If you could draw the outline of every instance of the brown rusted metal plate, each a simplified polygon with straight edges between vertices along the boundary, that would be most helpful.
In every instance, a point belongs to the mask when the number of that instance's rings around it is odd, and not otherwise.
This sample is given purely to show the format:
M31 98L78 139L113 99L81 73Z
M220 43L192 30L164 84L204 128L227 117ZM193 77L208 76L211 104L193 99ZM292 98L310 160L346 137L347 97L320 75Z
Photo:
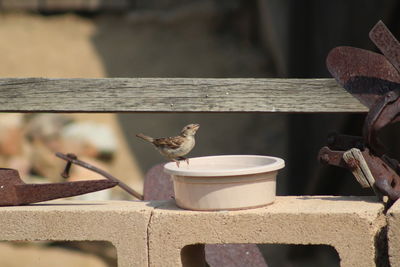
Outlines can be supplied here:
M18 203L15 205L20 205L24 204L40 202L55 199L75 196L98 191L116 186L119 183L103 179L101 180L92 180L84 181L68 182L60 183L38 184L30 184L18 185L15 187ZM1 199L0 204L1 206Z
M335 79L340 84L350 93L358 99L361 103L370 108L383 96L390 91L396 90L400 90L400 76L396 69L383 55L363 49L351 47L342 46L332 49L328 55L326 62L328 70Z
M11 169L0 169L0 206L20 205L45 201L55 199L74 196L110 188L118 184L119 183L105 179L103 180L94 180L71 182L40 184L25 184L20 177L18 171Z
M390 63L396 68L399 73L400 71L400 43L389 30L383 22L379 21L372 29L369 34L370 38L379 49L385 56Z

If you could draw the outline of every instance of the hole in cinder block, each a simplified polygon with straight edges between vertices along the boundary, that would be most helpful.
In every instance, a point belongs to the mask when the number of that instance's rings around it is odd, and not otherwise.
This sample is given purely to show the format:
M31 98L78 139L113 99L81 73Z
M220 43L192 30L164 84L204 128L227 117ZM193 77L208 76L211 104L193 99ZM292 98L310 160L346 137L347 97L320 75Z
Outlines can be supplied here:
M117 267L117 253L115 248L110 242L104 241L37 241L33 242L29 241L4 241L0 243L0 266L5 267L51 267L55 266L60 267Z
M183 267L204 267L205 265L205 253L204 244L195 244L191 245L188 245L182 248L181 253L181 259Z
M196 244L185 246L181 252L181 257L183 266L197 266L224 267L245 267L249 266L254 267L271 267L290 266L297 267L320 266L332 267L340 266L340 259L337 252L333 247L326 245L279 245L261 244L259 245L253 244Z

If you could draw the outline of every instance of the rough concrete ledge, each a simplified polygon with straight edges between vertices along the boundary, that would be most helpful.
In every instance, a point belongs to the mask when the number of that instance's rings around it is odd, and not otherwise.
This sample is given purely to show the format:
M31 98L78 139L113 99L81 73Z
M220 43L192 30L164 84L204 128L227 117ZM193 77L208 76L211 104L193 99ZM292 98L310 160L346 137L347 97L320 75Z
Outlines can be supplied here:
M390 266L395 267L400 267L400 201L396 201L393 205L387 212L388 234L388 246L389 258Z
M377 253L375 249L375 239L386 224L382 204L378 203L371 197L299 196L301 197L278 197L274 204L263 208L238 211L204 212L187 211L177 208L172 200L154 209L149 223L149 260L150 266L197 266L202 261L192 255L202 255L201 251L202 245L185 247L194 244L253 243L306 244L324 244L333 246L337 251L341 260L341 266L375 266L375 258Z
M111 242L117 249L119 266L196 266L201 262L200 258L204 256L202 245L190 246L186 245L213 243L268 243L291 244L324 244L333 246L338 252L343 266L375 266L375 239L386 224L386 219L382 213L383 205L375 202L372 198L316 196L310 197L303 196L299 197L278 197L275 203L263 208L238 211L204 212L187 211L177 208L173 201L159 202L112 201L100 202L53 201L34 205L0 208L0 240L8 241L21 240L102 240ZM400 255L398 247L400 220L400 205L394 205L391 211L392 216L389 220L393 227L390 228L391 241L398 245L390 247L393 262L398 263Z
M50 201L42 204L34 204L26 206L6 207L0 207L0 240L6 241L25 240L35 241L40 240L82 240L97 241L99 240L111 242L116 248L118 256L118 264L120 267L127 266L148 266L147 228L153 208L148 202L118 201L96 202L54 201Z

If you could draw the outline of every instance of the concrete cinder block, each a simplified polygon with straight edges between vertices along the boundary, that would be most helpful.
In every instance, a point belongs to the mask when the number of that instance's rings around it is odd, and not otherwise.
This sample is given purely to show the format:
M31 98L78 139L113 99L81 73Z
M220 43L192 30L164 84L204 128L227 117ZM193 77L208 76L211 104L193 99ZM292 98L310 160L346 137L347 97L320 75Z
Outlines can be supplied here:
M116 247L119 267L130 266L148 266L147 231L152 209L148 202L118 201L80 202L74 201L52 201L41 204L35 204L26 206L6 207L0 207L0 240L6 241L27 240L31 241L46 240L66 240L109 241Z
M189 211L180 209L171 201L157 207L153 211L149 226L149 260L150 266L196 266L204 263L199 259L202 254L199 250L204 249L200 244L247 243L308 244L324 244L333 246L337 251L341 260L341 266L375 266L375 260L377 252L375 248L375 240L386 224L386 220L383 214L383 205L375 201L373 197L300 196L298 197L277 197L275 203L263 208L238 211L204 212ZM187 256L192 255L192 261Z
M390 266L395 267L400 267L400 201L396 201L393 205L388 211L387 213L388 229L388 249Z

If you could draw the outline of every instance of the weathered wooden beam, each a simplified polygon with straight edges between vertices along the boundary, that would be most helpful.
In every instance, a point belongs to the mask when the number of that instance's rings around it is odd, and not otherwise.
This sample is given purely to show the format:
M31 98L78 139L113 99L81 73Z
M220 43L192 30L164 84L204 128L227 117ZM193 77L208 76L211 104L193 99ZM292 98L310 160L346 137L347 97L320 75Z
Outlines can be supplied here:
M58 79L36 78L2 78L0 82L0 111L5 112L364 112L368 110L331 79L213 79L191 78L118 78L96 79Z

